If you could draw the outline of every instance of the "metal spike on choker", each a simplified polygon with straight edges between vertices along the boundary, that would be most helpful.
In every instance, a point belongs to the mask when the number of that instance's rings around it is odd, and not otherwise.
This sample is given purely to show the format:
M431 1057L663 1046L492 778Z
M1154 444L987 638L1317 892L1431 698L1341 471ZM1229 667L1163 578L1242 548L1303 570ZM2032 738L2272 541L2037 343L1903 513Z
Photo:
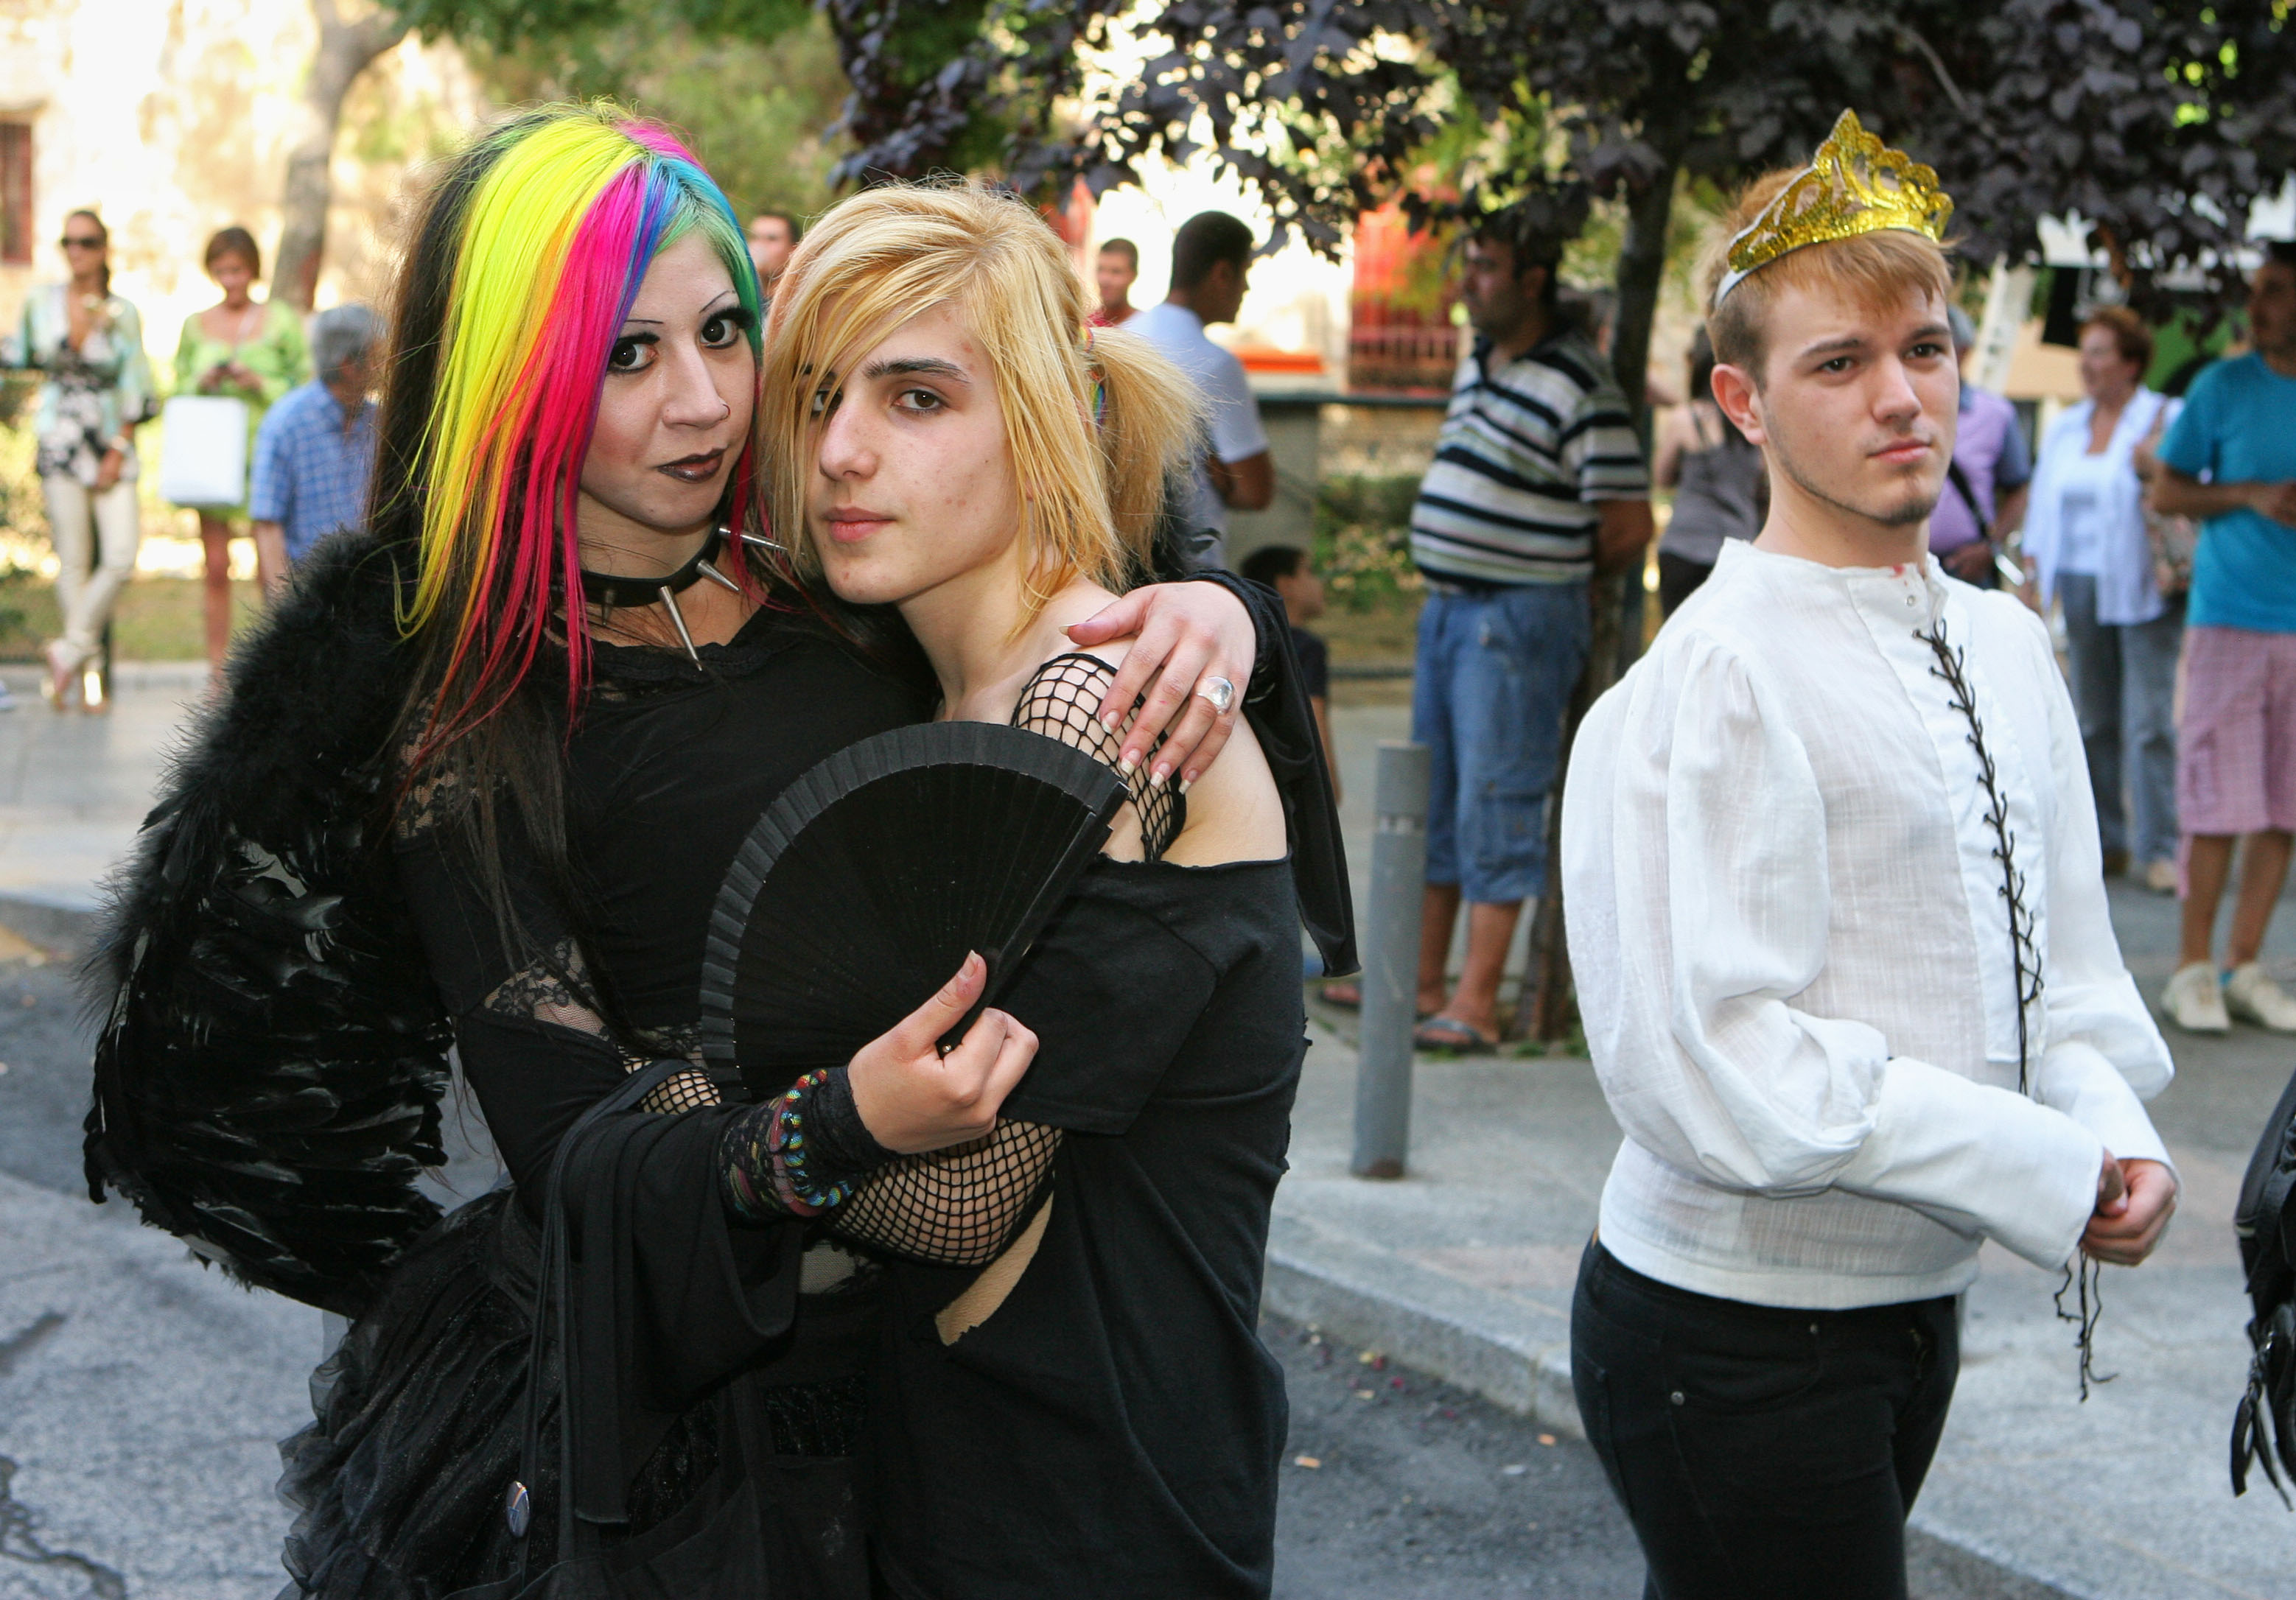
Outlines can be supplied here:
M724 529L713 531L692 557L673 572L655 577L638 577L580 570L579 577L586 599L609 614L614 609L660 604L667 610L690 659L699 667L699 655L675 598L705 576L738 593L739 586L713 564L726 538Z

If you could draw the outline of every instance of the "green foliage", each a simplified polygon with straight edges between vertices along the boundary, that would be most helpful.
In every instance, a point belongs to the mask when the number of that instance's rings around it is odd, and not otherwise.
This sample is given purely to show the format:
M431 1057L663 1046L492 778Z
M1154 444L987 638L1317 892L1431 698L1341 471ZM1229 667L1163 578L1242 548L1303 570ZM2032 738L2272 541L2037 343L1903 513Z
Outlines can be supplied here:
M766 43L750 36L709 37L698 25L643 19L576 28L504 48L480 42L468 54L492 95L507 102L608 96L679 129L742 215L769 208L806 216L824 208L832 198L829 175L840 151L825 135L847 89L827 29L821 20L800 11L795 26ZM698 4L662 7L667 12L699 10Z
M1331 605L1365 612L1394 605L1404 595L1416 592L1423 584L1409 555L1408 524L1420 481L1417 474L1394 476L1331 478L1320 483L1314 509L1314 565L1323 578Z
M1697 305L1696 268L1710 229L1728 209L1729 195L1714 183L1680 175L1669 215L1662 287L1662 299L1685 308ZM1558 274L1562 282L1586 290L1610 287L1626 240L1628 208L1623 200L1607 197L1594 201L1586 227L1566 248Z
M1040 128L1061 94L1060 86L1012 71L1004 66L1015 29L1024 32L1055 12L1035 0L821 0L823 12L837 39L840 61L853 89L839 127L857 147L833 174L836 182L867 184L887 176L914 178L942 171L1005 170L1001 155L1014 135ZM1020 187L1032 192L1038 187L1022 174Z
M411 29L429 37L446 37L504 51L628 29L654 33L683 31L718 38L769 44L806 23L812 8L801 0L393 0L390 6Z

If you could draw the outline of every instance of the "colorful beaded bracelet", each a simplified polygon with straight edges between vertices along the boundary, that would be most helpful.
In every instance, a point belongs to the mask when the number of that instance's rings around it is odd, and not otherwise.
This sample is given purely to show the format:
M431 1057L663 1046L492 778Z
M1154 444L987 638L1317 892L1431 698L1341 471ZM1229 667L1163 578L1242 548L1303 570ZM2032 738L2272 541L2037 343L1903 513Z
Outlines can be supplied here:
M777 1101L767 1131L767 1143L777 1196L788 1209L798 1215L811 1215L840 1204L850 1196L854 1187L849 1183L834 1184L818 1191L808 1185L805 1172L806 1149L802 1109L807 1096L827 1082L827 1071L818 1070L799 1078Z

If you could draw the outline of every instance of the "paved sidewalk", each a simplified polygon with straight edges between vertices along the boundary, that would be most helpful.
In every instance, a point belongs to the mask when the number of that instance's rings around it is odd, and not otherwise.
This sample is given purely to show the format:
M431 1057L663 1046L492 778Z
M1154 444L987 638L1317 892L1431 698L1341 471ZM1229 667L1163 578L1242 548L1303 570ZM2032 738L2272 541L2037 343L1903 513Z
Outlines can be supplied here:
M93 910L97 883L134 838L183 722L206 690L207 672L202 663L122 664L115 669L112 707L106 714L56 714L40 700L36 670L12 667L0 673L15 696L16 709L0 714L0 894L20 909L43 907L67 913ZM70 924L50 922L17 927L37 938Z
M2179 1079L2152 1107L2186 1183L2178 1219L2155 1258L2136 1272L2109 1272L2098 1365L2119 1378L2079 1401L2071 1343L2051 1302L2055 1280L1991 1245L1966 1305L1964 1362L1953 1418L1914 1521L1918 1532L2053 1593L2112 1600L2284 1596L2296 1588L2296 1521L2266 1489L2234 1501L2226 1480L2226 1431L2246 1372L2245 1305L2228 1219L2251 1144L2296 1060L2291 1041L2244 1027L2221 1041L2171 1035ZM1619 1136L1588 1063L1568 1057L1418 1059L1409 1176L1386 1184L1349 1177L1353 1086L1352 1019L1328 1010L1319 1017L1271 1243L1269 1305L1577 1432L1568 1368L1568 1310L1573 1275ZM1406 709L1367 706L1338 713L1351 861L1360 894L1367 878L1373 745L1407 733ZM2175 903L2114 885L2114 917L2133 970L2150 997L2174 965ZM2296 965L2296 906L2282 913L2268 959L2284 974Z

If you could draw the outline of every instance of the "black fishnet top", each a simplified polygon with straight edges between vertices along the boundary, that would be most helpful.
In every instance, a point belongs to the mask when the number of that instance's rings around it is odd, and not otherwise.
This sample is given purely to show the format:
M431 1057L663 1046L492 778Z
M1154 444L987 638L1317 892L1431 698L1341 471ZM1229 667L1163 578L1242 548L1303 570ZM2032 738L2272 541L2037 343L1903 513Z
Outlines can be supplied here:
M1032 1216L1062 1137L1058 1129L1008 1119L978 1141L921 1155L898 1156L878 1146L860 1122L844 1069L837 1069L806 1099L806 1177L816 1194L834 1184L859 1182L851 1197L835 1208L826 1222L832 1235L898 1258L932 1265L978 1267L995 1260ZM1012 723L1062 740L1116 768L1129 721L1112 731L1102 725L1094 713L1116 675L1110 665L1090 655L1071 652L1048 661L1023 689ZM1185 822L1185 799L1173 785L1149 785L1145 763L1127 780L1128 796L1111 843L1111 853L1124 859L1159 861ZM726 1152L730 1202L740 1214L758 1218L778 1211L766 1136L775 1107L757 1107L727 1131Z

